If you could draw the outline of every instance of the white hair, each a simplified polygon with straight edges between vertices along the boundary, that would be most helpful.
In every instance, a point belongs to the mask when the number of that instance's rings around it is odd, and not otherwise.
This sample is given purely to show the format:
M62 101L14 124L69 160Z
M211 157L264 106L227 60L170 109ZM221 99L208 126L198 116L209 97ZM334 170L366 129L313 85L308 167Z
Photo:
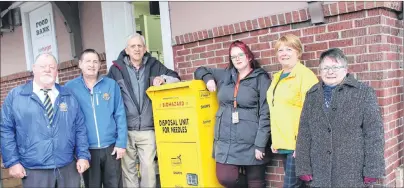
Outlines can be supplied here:
M144 46L146 46L146 44L144 36L142 36L142 35L138 33L135 33L131 35L127 38L126 43L126 47L128 44L129 40L131 40L131 39L139 37L142 41Z
M54 60L57 65L58 63L58 62L55 56L51 53L44 53L37 55L34 61L34 64L37 62L40 57L45 56L51 56Z

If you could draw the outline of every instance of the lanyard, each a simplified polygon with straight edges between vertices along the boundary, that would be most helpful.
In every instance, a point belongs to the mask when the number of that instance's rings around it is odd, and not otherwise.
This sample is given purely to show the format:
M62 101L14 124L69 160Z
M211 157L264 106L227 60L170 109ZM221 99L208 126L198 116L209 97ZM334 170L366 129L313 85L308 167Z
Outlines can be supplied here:
M238 76L237 83L236 81L233 97L234 97L233 106L235 110L237 107L237 100L236 100L238 93L240 82L240 77L238 74ZM251 70L247 75L247 76L253 72L253 70Z

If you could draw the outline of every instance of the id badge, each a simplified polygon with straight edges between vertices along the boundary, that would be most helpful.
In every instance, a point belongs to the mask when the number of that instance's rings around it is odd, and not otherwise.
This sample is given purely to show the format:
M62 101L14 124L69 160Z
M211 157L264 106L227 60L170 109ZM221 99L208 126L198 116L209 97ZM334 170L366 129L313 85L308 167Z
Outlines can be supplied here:
M233 124L237 124L239 121L238 111L234 111L233 113L232 111L232 122Z

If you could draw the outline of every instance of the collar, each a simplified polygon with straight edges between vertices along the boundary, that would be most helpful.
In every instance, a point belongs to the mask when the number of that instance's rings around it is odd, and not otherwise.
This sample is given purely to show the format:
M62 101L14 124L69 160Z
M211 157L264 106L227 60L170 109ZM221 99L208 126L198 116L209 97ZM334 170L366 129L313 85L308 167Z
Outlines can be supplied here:
M347 73L347 74L342 82L336 86L334 86L338 89L342 89L343 86L346 85L351 87L360 88L360 84L358 80L356 79L355 78L353 74ZM317 90L324 85L325 85L323 81L321 79L321 81L312 87L308 92L309 93L315 92Z
M304 66L304 64L303 66L299 60L294 67L292 69L289 75L287 76L290 77L296 77L297 74L301 71ZM280 77L283 72L283 70L280 71L274 74L274 77L280 78Z
M42 88L34 81L32 81L33 85L33 90L31 90L35 93L40 93ZM58 92L55 86L55 83L50 90L47 92L54 93Z
M125 64L129 66L134 68L134 67L131 62L130 59L129 55L128 57L127 55L124 59ZM144 66L147 62L149 57L146 53L145 54L142 59L142 64L141 62L140 67Z
M24 85L20 94L23 95L32 95L34 90L33 86L34 82L32 79L31 81L30 81ZM69 95L71 94L68 89L65 88L56 83L55 83L52 89L59 92L59 95ZM39 86L38 87L40 90Z

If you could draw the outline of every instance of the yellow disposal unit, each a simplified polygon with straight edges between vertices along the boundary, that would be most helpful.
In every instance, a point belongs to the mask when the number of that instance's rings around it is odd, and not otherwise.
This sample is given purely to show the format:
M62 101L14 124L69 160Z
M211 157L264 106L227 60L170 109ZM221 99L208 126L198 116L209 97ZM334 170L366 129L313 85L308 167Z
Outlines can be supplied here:
M200 80L188 81L169 84L156 87L150 87L146 92L152 102L159 168L160 175L161 187L171 187L175 188L186 187L222 187L217 180L215 170L215 161L212 157L212 153L214 133L215 114L218 108L218 103L215 92L210 92L207 90L204 82Z

